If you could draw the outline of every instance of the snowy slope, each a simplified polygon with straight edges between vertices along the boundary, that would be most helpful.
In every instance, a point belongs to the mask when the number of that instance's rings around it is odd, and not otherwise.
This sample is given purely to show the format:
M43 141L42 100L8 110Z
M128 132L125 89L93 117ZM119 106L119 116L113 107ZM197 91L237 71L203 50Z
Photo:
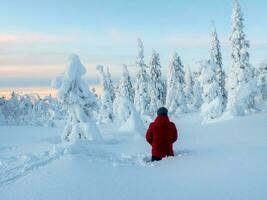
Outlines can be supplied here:
M263 113L210 124L201 124L198 114L188 114L175 119L175 121L181 134L179 140L175 145L176 156L159 162L151 163L145 162L150 152L150 146L143 140L135 140L131 134L118 131L120 125L114 124L104 125L100 128L107 143L99 145L80 142L70 146L60 143L60 135L62 130L58 128L28 127L0 127L0 199L47 200L56 200L61 199L68 200L79 199L83 200L94 199L125 199L129 200L144 199L206 199L226 199L264 199L267 195L266 187L267 181L267 159L266 155L267 149L267 113Z

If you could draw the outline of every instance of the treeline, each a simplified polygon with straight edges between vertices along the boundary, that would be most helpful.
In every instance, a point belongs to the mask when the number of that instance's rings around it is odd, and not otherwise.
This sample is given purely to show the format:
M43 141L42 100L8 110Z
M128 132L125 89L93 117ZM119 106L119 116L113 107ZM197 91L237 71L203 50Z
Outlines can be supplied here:
M247 114L266 110L267 94L267 61L263 61L259 67L254 67L249 61L249 42L244 31L244 18L238 1L234 0L232 12L232 17L230 41L231 45L231 65L228 75L224 71L223 66L220 41L214 23L212 25L210 51L210 59L201 61L195 67L193 73L188 65L184 65L178 53L174 52L169 64L167 76L163 77L159 54L154 50L149 63L145 63L144 52L144 46L142 40L138 38L136 65L138 69L134 83L126 65L124 65L119 83L114 84L108 67L98 65L97 69L100 74L102 89L102 93L100 97L89 90L88 86L82 77L86 72L77 55L72 55L66 72L53 81L53 85L58 91L58 99L47 97L43 99L35 96L26 95L22 96L13 93L10 99L0 98L0 121L5 124L24 125L45 125L54 126L56 120L68 120L68 125L65 130L65 135L67 139L74 124L87 123L89 119L94 119L100 123L107 123L116 121L125 122L135 109L144 120L151 120L155 115L158 108L165 105L168 109L170 114L174 116L179 114L199 111L205 122L219 117L226 112L234 116ZM76 126L75 131L87 129L83 126ZM68 111L68 118L65 117Z

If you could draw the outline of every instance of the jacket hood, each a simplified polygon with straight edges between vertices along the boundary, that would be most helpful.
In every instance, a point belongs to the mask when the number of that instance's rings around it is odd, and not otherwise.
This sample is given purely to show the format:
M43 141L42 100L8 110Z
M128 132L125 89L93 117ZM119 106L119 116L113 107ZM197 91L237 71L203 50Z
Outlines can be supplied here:
M166 115L160 115L156 117L155 122L155 123L159 123L159 124L163 123L167 123L170 122L169 119L170 118Z

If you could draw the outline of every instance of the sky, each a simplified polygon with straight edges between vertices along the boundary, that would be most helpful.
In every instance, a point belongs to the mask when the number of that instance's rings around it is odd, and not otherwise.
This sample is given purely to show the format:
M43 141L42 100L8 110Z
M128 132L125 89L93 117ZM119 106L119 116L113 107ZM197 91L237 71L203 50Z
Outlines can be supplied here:
M159 52L163 71L167 70L170 58L174 51L178 52L184 65L189 64L193 70L195 63L200 60L209 58L209 38L211 27L211 20L214 20L222 47L224 66L227 71L230 65L230 54L229 37L231 29L230 25L232 0L134 0L129 1L125 0L61 0L0 0L0 88L33 87L50 87L50 81L65 70L69 54L75 53L79 55L82 62L87 68L87 78L90 85L99 85L99 80L96 65L101 64L109 67L115 81L118 80L123 64L127 64L133 76L136 71L135 61L137 53L137 38L142 38L145 49L145 59L148 64L153 49ZM266 10L267 6L267 0L240 0L241 7L244 13L245 23L245 31L251 44L249 51L251 55L251 63L257 67L267 56L267 30L266 26L267 16Z

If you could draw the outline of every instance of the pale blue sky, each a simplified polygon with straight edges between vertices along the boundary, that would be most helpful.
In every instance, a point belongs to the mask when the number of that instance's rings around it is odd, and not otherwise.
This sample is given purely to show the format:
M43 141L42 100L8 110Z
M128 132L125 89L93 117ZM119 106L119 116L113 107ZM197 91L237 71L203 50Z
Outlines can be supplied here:
M91 83L97 83L97 74L95 67L96 63L109 66L114 76L118 77L122 64L128 64L132 73L136 72L134 65L136 54L136 38L141 37L144 43L147 63L153 48L160 53L163 68L166 72L170 55L175 51L179 53L184 64L190 64L194 69L194 63L202 59L208 58L209 44L210 21L214 19L222 45L225 68L229 68L230 60L230 55L228 38L230 33L230 20L232 0L173 0L163 1L141 0L129 1L125 0L101 1L79 0L73 1L45 0L0 0L0 87L23 86L48 86L51 79L64 70L68 54L75 53L79 54L82 61L88 69L88 74ZM251 43L251 62L257 66L263 59L267 58L267 30L266 26L267 16L267 0L240 0L241 6L245 16L246 33Z

